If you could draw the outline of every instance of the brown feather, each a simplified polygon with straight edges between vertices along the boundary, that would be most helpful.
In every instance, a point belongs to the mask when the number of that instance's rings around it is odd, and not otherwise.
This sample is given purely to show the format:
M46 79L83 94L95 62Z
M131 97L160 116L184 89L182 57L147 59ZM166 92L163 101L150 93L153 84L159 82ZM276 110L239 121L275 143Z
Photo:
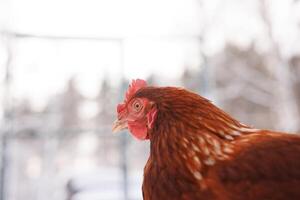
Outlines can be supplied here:
M141 97L146 98L155 103L158 111L156 122L153 129L149 130L149 135L151 147L150 156L144 170L143 196L145 200L182 200L204 199L209 200L248 200L252 199L261 200L272 199L276 200L291 199L300 199L300 137L295 135L259 130L242 124L211 103L206 99L186 90L170 87L159 88L147 87L138 91L133 97Z

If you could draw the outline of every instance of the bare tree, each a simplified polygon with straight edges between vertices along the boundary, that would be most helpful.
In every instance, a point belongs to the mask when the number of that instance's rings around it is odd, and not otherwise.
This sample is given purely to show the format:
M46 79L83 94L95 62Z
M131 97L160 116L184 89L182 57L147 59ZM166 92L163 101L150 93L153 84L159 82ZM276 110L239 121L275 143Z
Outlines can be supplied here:
M277 101L273 108L278 118L278 129L283 130L290 131L294 131L299 129L299 114L297 108L297 104L293 87L293 81L291 73L291 68L288 59L283 56L280 50L280 46L274 36L274 30L270 14L267 0L262 0L260 5L261 17L266 27L268 36L272 51L267 57L269 64L274 66L273 70L275 71L274 75L277 81L278 81L277 86L276 99Z

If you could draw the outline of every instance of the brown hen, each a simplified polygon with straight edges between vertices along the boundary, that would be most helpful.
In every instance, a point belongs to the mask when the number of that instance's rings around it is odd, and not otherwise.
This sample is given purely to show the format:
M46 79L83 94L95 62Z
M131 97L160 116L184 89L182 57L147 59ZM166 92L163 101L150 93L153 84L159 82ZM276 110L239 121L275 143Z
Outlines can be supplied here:
M124 102L117 107L118 118L113 127L114 131L127 128L136 137L141 140L150 139L150 156L144 169L143 196L144 200L300 200L300 136L252 128L239 122L214 105L208 100L194 93L184 89L173 87L147 87L145 81L137 79L133 81L128 90Z

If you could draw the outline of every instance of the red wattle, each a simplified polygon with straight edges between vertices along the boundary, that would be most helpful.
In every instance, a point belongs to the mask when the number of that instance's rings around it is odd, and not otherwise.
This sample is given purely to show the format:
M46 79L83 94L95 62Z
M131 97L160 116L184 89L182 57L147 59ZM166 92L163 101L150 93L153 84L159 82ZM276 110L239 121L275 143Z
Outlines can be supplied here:
M144 140L149 139L147 131L147 127L143 125L138 124L133 122L128 122L128 128L130 132L131 132L133 136L140 140Z

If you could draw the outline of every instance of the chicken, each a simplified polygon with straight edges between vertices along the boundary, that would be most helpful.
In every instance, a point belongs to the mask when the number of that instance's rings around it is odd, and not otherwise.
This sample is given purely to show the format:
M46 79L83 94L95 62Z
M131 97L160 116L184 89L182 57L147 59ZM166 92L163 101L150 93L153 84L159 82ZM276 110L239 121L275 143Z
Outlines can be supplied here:
M252 128L239 122L214 105L208 100L192 92L181 88L171 87L147 87L145 80L132 80L123 102L117 106L118 118L114 124L113 131L124 129L128 128L132 135L140 140L150 140L150 155L144 170L144 179L142 188L144 200L300 200L300 137L296 135Z

